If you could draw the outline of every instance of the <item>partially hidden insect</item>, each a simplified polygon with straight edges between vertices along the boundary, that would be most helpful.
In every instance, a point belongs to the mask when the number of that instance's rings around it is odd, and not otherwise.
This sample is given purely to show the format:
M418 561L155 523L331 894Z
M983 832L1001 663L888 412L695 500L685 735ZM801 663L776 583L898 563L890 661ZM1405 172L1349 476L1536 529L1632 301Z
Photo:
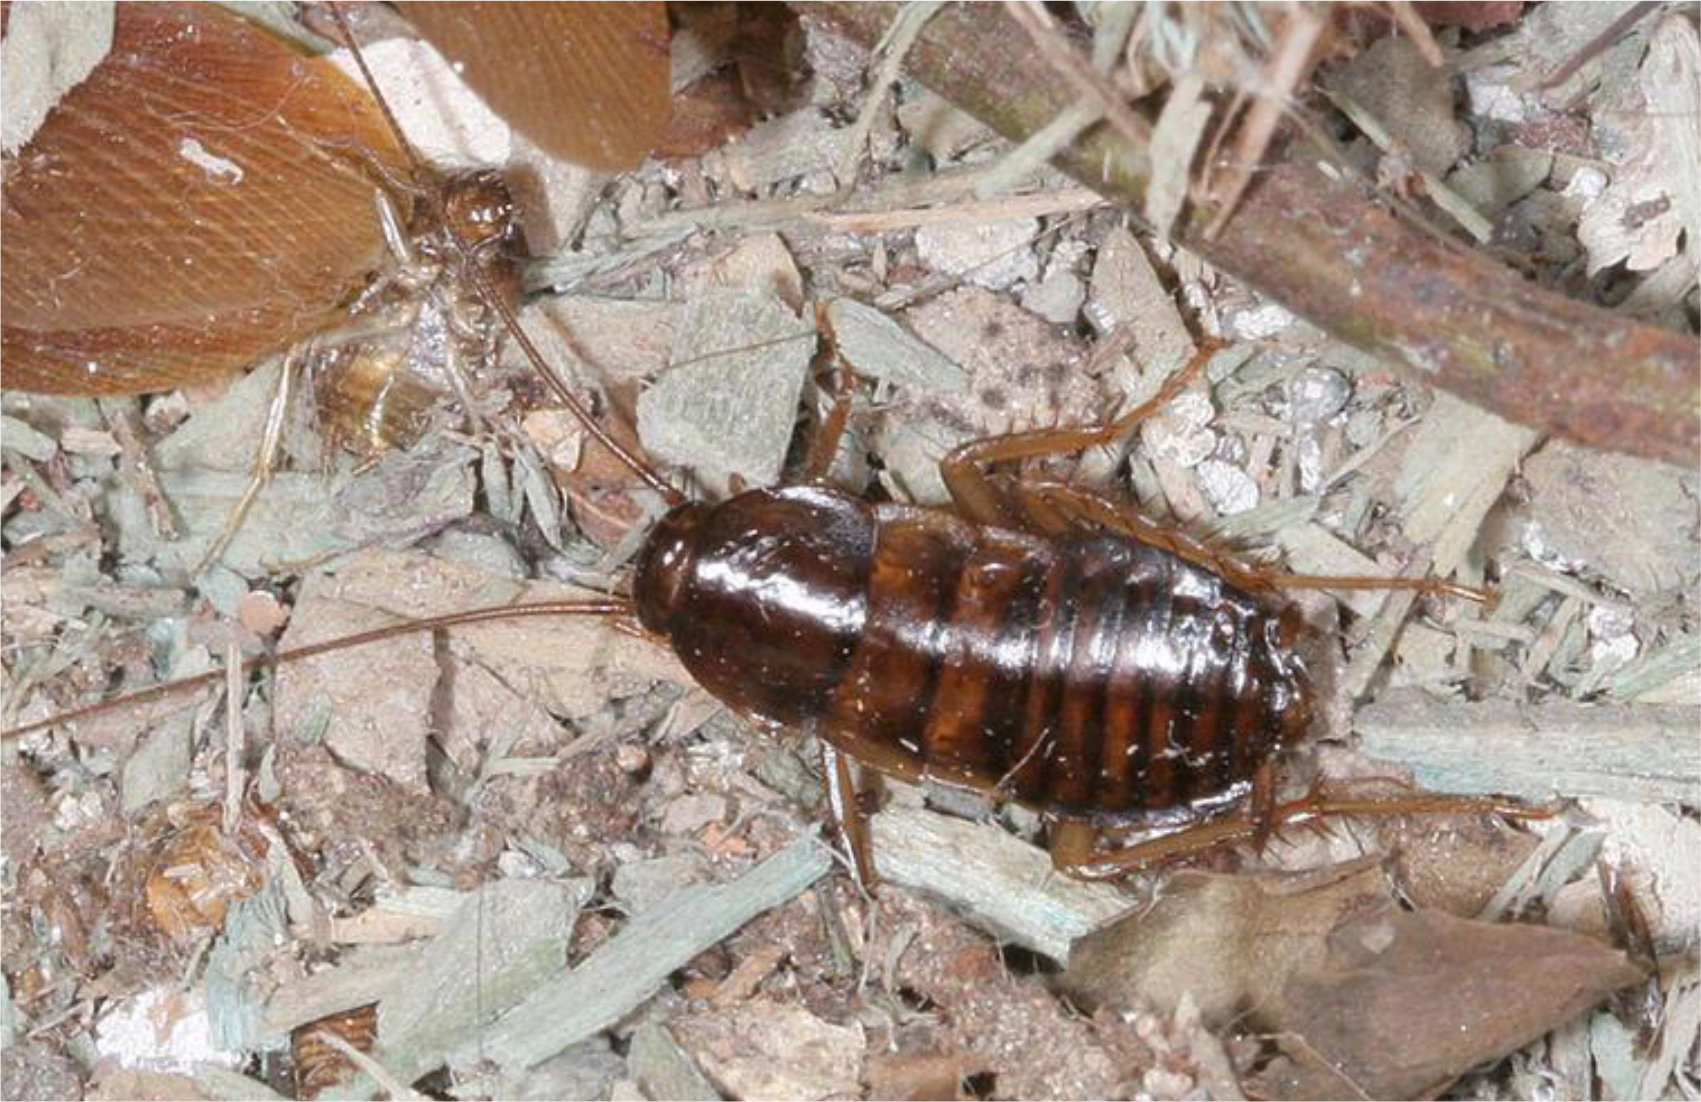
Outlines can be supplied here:
M1306 733L1315 712L1313 681L1299 646L1307 629L1278 593L1287 588L1405 588L1483 600L1482 592L1436 580L1281 575L1253 570L1214 548L1080 488L1000 473L998 465L1084 450L1125 436L1202 371L1217 347L1209 342L1156 396L1104 426L1002 435L959 447L942 464L954 504L949 510L869 503L823 482L849 410L848 385L814 446L801 482L742 492L714 504L689 501L651 464L610 435L564 386L557 394L590 433L669 504L638 553L627 593L602 600L485 609L408 624L276 656L283 661L429 627L519 615L610 615L630 618L673 651L700 685L737 713L767 725L812 732L829 748L827 775L842 828L862 873L871 872L848 759L893 776L957 786L1030 806L1053 823L1052 852L1059 866L1086 876L1267 834L1285 820L1352 811L1506 810L1493 801L1420 796L1378 802L1316 794L1278 804L1275 762ZM466 231L494 226L483 192L473 192L468 217L441 219L446 262L549 379L553 378L490 278L469 262L481 253ZM1102 826L1162 826L1171 835L1104 853L1093 839ZM108 703L114 706L198 683L191 679ZM10 734L75 719L83 711L20 728Z
M322 57L307 56L240 16L209 5L122 5L114 14L113 53L54 107L30 143L6 162L4 352L8 387L56 395L139 394L220 381L270 351L287 350L249 488L222 531L201 551L201 568L217 560L280 459L284 422L296 391L308 386L326 438L363 457L413 443L435 422L479 421L475 393L494 362L501 311L515 301L524 246L507 182L494 170L441 171L423 163L380 101ZM494 13L476 21L483 37L432 16L438 35L451 36L481 74L502 34L597 47L587 80L617 68L627 80L612 119L623 142L590 150L605 162L632 161L655 124L640 108L661 94L659 118L666 122L666 28L658 6L636 4L584 18L549 4L541 14ZM582 88L562 115L596 113ZM346 38L350 32L341 8L330 7ZM546 371L542 381L572 401Z

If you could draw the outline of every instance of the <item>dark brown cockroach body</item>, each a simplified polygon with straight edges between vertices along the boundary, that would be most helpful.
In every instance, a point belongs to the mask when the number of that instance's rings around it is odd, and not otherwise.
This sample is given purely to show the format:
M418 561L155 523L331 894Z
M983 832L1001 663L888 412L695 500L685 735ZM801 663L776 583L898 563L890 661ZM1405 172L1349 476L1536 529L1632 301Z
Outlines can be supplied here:
M678 506L662 520L640 556L633 594L644 627L666 638L698 683L731 707L765 723L814 732L849 756L892 776L953 784L1010 798L1048 815L1106 823L1157 822L1201 817L1245 796L1259 767L1306 731L1312 691L1295 646L1301 625L1294 608L1277 608L1167 551L1115 535L1047 538L969 522L943 511L867 503L826 487L794 486L744 493L720 504Z

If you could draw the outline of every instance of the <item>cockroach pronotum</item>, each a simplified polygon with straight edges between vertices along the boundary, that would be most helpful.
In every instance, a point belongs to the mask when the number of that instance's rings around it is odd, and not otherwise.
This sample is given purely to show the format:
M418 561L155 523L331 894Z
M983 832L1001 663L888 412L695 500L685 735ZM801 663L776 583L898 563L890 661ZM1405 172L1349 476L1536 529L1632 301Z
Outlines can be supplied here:
M484 609L400 625L275 656L279 662L421 629L520 615L613 615L631 619L677 654L700 686L752 721L815 733L828 748L828 787L859 872L869 867L847 758L886 774L962 787L1032 807L1053 823L1052 853L1060 867L1088 876L1266 834L1284 821L1326 814L1374 811L1511 810L1494 801L1419 795L1379 801L1313 795L1278 804L1274 764L1307 730L1315 709L1314 681L1299 648L1307 628L1278 594L1285 588L1402 588L1486 600L1485 593L1435 579L1316 577L1267 573L1081 488L999 474L996 465L1080 451L1122 438L1201 372L1217 346L1209 341L1154 397L1101 428L1044 430L994 437L959 447L942 463L952 509L869 503L824 483L845 426L850 392L844 384L797 484L741 492L713 505L688 500L648 462L611 436L564 386L556 391L584 428L670 506L643 543L626 594L599 600ZM555 378L485 274L454 218L446 218L447 257L547 380ZM1110 853L1096 850L1092 832L1105 825L1173 827L1170 835ZM164 685L96 706L104 710L207 682L209 677ZM89 714L85 709L8 731L8 737Z

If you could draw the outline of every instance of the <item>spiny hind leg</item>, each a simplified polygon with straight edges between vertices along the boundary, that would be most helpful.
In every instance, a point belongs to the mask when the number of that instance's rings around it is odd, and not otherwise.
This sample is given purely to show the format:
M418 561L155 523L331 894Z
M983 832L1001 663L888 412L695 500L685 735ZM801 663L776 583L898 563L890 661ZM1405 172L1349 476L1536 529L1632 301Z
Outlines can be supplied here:
M972 441L953 450L941 463L943 478L961 512L982 523L1009 525L1056 536L1080 524L1120 534L1165 550L1249 590L1400 590L1456 597L1493 605L1493 592L1437 578L1308 575L1263 569L1170 525L1161 524L1093 492L1057 483L1028 483L995 477L989 468L1001 462L1072 453L1112 443L1131 432L1199 377L1223 344L1207 340L1185 367L1173 374L1151 398L1111 422L1099 427L1039 430Z
M1296 799L1277 804L1272 797L1260 799L1256 785L1253 798L1247 806L1225 815L1204 820L1131 845L1097 849L1095 828L1085 823L1067 823L1054 827L1052 857L1057 869L1078 879L1102 880L1247 843L1260 847L1282 827L1318 823L1330 817L1435 814L1495 815L1517 819L1549 818L1553 811L1493 797L1448 795L1419 792L1400 796L1361 797L1330 793L1319 787Z
M941 462L942 477L957 507L969 518L983 523L1025 526L1023 511L1009 501L989 472L996 463L1075 453L1116 442L1164 406L1202 374L1210 359L1224 346L1208 340L1185 366L1169 377L1155 395L1113 420L1101 426L1043 429L984 438L955 447Z
M834 372L833 404L811 443L802 479L807 482L821 482L827 478L848 429L855 382L853 370L840 353L825 303L817 303L817 329L827 345Z
M1105 880L1219 850L1229 846L1256 839L1258 828L1249 814L1235 814L1201 822L1130 845L1100 849L1100 830L1088 822L1064 821L1052 824L1048 839L1050 854L1054 867L1066 875L1083 880Z
M872 853L872 842L867 812L861 803L855 765L847 756L824 741L820 745L829 811L833 825L848 858L853 880L862 892L870 892L878 884Z
M293 347L286 353L268 411L261 441L256 453L254 471L243 494L191 572L191 577L199 577L221 558L240 529L255 501L270 483L278 464L289 409L302 366L315 347L310 338Z

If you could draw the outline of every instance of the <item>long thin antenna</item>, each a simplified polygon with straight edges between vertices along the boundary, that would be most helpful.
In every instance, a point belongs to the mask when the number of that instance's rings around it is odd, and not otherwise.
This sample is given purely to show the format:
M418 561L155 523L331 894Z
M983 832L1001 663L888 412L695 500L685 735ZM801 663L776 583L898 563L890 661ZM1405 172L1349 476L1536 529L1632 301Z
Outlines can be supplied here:
M331 0L328 6L349 51L367 86L377 103L388 128L396 142L410 163L417 178L427 175L424 162L408 140L379 86L354 35L350 24L339 0Z
M482 294L502 318L535 372L545 381L555 395L579 420L585 429L590 434L648 486L659 493L670 507L682 504L688 499L603 428L548 364L520 325L512 310L489 287L482 273L470 262L466 269ZM470 259L470 252L457 235L455 239L464 259Z
M407 621L334 639L242 660L241 672L286 664L415 633L492 621L532 617L631 614L633 609L628 601L613 598L605 599L566 600L481 608ZM228 673L222 669L153 686L5 730L0 736L0 741L10 741L34 732L116 710L146 704L221 681Z
M481 296L496 312L518 344L530 365L562 404L579 420L585 430L649 487L659 493L670 508L683 503L688 499L597 422L583 403L550 366L520 325L517 316L493 289L473 261L472 252L446 218L441 220L461 259L463 267ZM406 138L359 46L340 3L332 0L329 7L350 52L392 133L418 175L423 177L428 169Z

